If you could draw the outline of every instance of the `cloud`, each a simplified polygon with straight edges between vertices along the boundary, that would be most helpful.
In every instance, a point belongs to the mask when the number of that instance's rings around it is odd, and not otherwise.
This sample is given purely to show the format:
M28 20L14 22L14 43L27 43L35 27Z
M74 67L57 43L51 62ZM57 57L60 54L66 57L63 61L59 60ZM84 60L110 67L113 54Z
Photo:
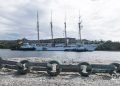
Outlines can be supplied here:
M16 0L0 0L0 39L17 39L25 37L29 39L37 39L36 19L36 15L37 9L39 12L40 32L40 38L42 39L51 38L50 33L50 13L52 9L53 15L53 24L54 36L55 38L64 37L64 29L65 13L66 15L67 29L67 33L68 37L73 37L78 38L78 21L79 11L80 9L80 13L83 27L82 30L82 38L83 38L91 40L98 40L102 39L103 40L107 40L120 41L120 28L119 24L120 20L119 14L120 15L119 9L120 11L120 4L119 6L120 1L116 0L63 0Z

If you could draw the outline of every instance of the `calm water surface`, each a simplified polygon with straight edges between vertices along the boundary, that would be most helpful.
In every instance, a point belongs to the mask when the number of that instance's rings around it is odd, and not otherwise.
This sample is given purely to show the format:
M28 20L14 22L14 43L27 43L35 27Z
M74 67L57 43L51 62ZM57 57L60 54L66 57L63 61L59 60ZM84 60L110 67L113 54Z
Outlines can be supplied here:
M0 49L0 57L5 58L22 58L31 57L35 58L33 57L44 58L49 58L57 60L67 60L67 59L72 60L76 60L76 61L80 60L84 61L83 60L87 61L86 60L88 61L91 60L97 60L97 61L101 60L105 61L103 60L109 60L120 61L120 52L114 51L115 52L111 51L101 51L85 52L72 52L56 51L12 51L8 49Z

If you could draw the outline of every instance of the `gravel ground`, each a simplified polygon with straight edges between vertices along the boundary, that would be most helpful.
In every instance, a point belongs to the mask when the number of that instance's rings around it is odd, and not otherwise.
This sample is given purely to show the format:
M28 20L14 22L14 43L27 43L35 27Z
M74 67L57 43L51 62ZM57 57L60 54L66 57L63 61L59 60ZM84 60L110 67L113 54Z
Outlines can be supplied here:
M40 72L32 71L29 73L25 75L18 75L16 74L16 70L9 70L4 68L0 70L0 86L120 86L120 78L118 77L119 78L114 78L108 74L97 74L91 75L88 77L82 77L78 74L80 73L65 73L63 72L59 75L55 77L52 77L48 76L46 72ZM28 58L27 58L28 60L33 61L46 62L47 60L48 59ZM8 60L19 61L24 59L18 58L13 58ZM77 63L79 62L69 61L64 61L64 63ZM96 63L104 63L99 61L100 62L93 62ZM110 63L112 62L108 62L106 63ZM91 63L93 63L92 61Z

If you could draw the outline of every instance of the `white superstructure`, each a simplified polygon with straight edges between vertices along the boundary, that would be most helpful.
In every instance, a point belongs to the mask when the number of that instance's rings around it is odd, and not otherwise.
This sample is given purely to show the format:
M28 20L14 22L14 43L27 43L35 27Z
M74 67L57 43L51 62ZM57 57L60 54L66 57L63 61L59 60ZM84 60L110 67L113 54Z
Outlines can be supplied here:
M23 43L21 47L19 47L24 49L27 48L34 48L34 46L33 46L28 43Z

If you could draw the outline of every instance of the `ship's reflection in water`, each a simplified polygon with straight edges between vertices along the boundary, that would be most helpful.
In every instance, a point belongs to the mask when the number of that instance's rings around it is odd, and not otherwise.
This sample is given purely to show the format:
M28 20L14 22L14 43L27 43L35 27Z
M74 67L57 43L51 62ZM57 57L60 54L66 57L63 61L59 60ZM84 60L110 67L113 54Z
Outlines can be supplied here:
M109 60L107 61L113 61L111 60L116 61L120 61L120 52L106 51L101 51L85 52L72 52L56 51L12 51L8 49L0 49L0 57L5 58L19 58L34 57L32 58L36 57L41 58L45 58L45 59L47 58L55 60L62 60L60 61L66 60L81 61L97 61L101 60L105 61Z

